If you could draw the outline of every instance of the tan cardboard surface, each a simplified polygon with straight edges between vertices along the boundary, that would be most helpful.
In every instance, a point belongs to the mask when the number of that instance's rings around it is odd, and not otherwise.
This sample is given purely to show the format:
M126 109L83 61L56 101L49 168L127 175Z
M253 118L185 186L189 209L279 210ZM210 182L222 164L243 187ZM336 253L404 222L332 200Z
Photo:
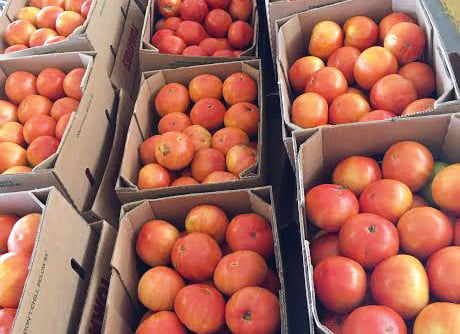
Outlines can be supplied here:
M245 60L257 58L258 54L258 33L259 27L257 9L257 5L256 1L253 1L254 5L253 9L252 24L254 32L253 44L241 55L240 59L235 58L213 57L197 57L166 54L160 54L157 48L152 45L151 41L154 31L153 31L156 20L159 16L155 7L155 0L149 0L146 11L139 54L141 72L159 69L174 68L213 63L231 62L238 60Z
M317 131L301 143L297 160L298 201L302 243L304 254L304 266L307 282L307 295L309 307L314 317L311 321L311 326L315 325L320 333L329 333L324 326L320 325L313 286L312 271L309 249L309 242L310 236L307 231L312 227L308 224L305 208L305 193L314 186L328 181L335 165L343 159L352 155L364 155L369 156L383 153L392 145L400 141L407 140L416 141L427 146L434 155L435 159L451 163L460 162L460 114L446 115L448 114L413 118L407 118L364 124L357 123L339 127L328 127Z
M432 24L423 6L419 0L346 0L335 4L309 10L278 21L279 31L277 37L277 69L283 124L283 140L286 146L291 145L290 137L299 135L299 133L306 132L310 133L311 129L302 129L290 121L290 113L293 96L289 86L288 71L291 65L299 58L306 55L311 32L315 24L324 20L332 20L342 24L349 18L356 15L366 15L378 21L393 11L402 11L417 19L418 23L425 32L427 37L427 48L424 60L432 65L436 73L436 81L438 98L435 105L440 105L445 102L458 99L454 87L451 68L437 30ZM293 153L293 149L289 149L287 153ZM423 115L433 113L434 112L428 112ZM420 114L413 117L420 117Z
M182 225L187 214L194 207L201 204L213 204L224 210L230 217L238 214L252 212L258 213L268 220L272 225L275 247L275 260L281 283L280 299L282 319L282 328L281 333L288 333L287 322L283 273L280 245L278 236L279 232L275 216L271 187L265 187L252 189L188 195L172 197L127 204L123 207L119 230L112 260L113 271L109 293L104 333L117 334L122 334L134 333L142 312L138 311L140 306L137 300L137 284L140 277L136 267L137 259L134 246L138 231L144 223L152 219L163 219L183 229Z
M263 92L259 61L247 61L189 67L180 69L167 70L145 73L145 78L141 85L128 131L121 167L116 189L118 197L122 203L132 202L148 198L154 198L187 193L223 190L228 189L247 188L260 186L264 183L265 169L265 158L266 142L264 134L265 130L265 118L266 110L263 104ZM258 105L261 111L261 121L259 125L258 144L259 142L258 159L259 163L242 174L243 178L237 181L214 184L177 187L172 187L157 189L138 190L136 185L141 164L138 154L138 150L143 141L155 133L158 118L152 108L154 98L159 90L167 83L176 82L186 84L197 75L207 73L215 74L223 80L231 74L242 70L257 81L259 90L258 97ZM153 127L155 131L151 132Z

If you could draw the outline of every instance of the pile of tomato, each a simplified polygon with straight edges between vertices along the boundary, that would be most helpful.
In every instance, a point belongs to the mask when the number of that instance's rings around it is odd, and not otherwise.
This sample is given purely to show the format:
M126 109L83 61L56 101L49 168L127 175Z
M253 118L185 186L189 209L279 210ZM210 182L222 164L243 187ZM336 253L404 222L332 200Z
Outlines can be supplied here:
M309 222L321 229L311 242L311 257L314 268L313 279L317 299L324 308L321 317L321 322L335 333L351 334L368 333L407 333L412 329L413 334L460 333L460 163L450 165L436 160L426 146L414 141L403 141L394 144L386 151L381 163L368 156L351 156L339 162L332 173L332 183L315 186L306 193L305 204Z

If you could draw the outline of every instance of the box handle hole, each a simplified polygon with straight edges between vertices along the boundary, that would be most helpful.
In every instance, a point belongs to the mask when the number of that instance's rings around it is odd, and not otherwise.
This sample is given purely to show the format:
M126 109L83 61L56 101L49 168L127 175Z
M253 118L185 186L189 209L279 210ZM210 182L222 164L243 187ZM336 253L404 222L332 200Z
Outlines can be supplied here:
M89 168L86 168L85 170L85 174L91 186L93 186L95 182L94 178L92 174L92 173Z
M72 258L71 261L71 266L73 270L77 273L80 278L84 280L86 275L86 273L85 271L76 260Z

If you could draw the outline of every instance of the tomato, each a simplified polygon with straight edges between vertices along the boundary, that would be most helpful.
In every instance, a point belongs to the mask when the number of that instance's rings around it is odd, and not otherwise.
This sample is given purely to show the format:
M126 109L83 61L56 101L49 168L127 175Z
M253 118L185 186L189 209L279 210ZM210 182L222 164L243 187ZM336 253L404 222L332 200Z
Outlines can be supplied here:
M219 244L223 243L225 239L225 232L227 228L229 222L225 212L218 207L213 205L198 205L193 208L187 215L185 219L185 228L188 233L195 232L200 232L205 233L209 235L215 239Z
M313 92L317 93L321 95L330 103L337 97L347 92L348 86L347 80L341 71L333 67L325 67L310 75L307 79L306 87L304 92Z
M335 167L332 178L334 183L346 187L357 196L359 196L365 188L369 185L382 178L381 170L377 162L371 158L363 156L352 156L343 160Z
M361 96L366 99L367 102L369 100L368 97L365 92L361 89L353 87L348 87L347 92L348 93L352 93L357 94Z
M190 103L190 100L187 88L183 85L178 83L171 83L162 87L157 94L154 101L154 106L156 111L160 116L164 116L168 113L177 112L184 112L187 110Z
M388 220L373 214L366 213L362 213L349 218L342 227L339 234L339 249L341 254L354 260L361 264L365 269L371 269L383 260L398 253L399 249L399 240L398 231L394 225Z
M297 125L303 128L311 128L327 124L328 122L328 104L325 98L319 94L312 92L308 93L305 93L297 97L294 101L292 105L292 122Z
M413 195L413 201L411 206L410 209L421 207L428 207L429 205L425 200L424 198L418 195Z
M396 115L390 112L383 110L374 110L370 112L361 117L358 121L361 122L377 121L380 120L390 119L396 116Z
M0 310L0 333L4 333L5 334L10 333L11 330L13 325L17 310L14 308L5 308Z
M413 201L413 195L409 188L403 183L397 180L383 179L373 183L366 188L361 195L359 200L361 212L366 213L373 213L389 220L394 223L407 211L408 211Z
M378 80L386 76L397 72L398 66L395 56L389 51L383 47L375 46L363 51L355 62L354 73L355 80L363 89L370 90Z
M421 58L423 54L426 44L426 37L424 32L416 23L403 22L395 24L388 32L384 40L384 47L394 54L400 64L406 64Z
M343 33L342 29L336 22L330 21L321 21L315 25L312 31L309 44L309 51L310 55L326 60L335 50L343 45Z
M422 207L409 210L400 219L397 226L400 237L401 247L405 252L414 256L420 259L425 259L438 250L451 244L453 237L453 228L448 218L440 211L430 207Z
M454 240L453 244L457 246L460 246L460 219L457 219L455 223L454 232Z
M430 292L440 300L460 304L460 280L458 279L460 276L460 268L458 264L460 263L460 246L451 246L439 250L432 255L429 260L427 266L427 271L430 284Z
M359 212L359 203L355 195L345 187L331 184L322 184L311 189L305 196L305 205L307 216L311 223L329 232L337 232L349 217Z
M423 145L414 141L402 141L392 145L386 152L382 164L383 178L392 179L400 181L404 183L414 192L420 190L428 181L434 168L434 160L430 151Z
M8 246L7 244L9 236L16 222L18 221L19 217L18 217L14 215L8 215L0 214L0 253L3 254L8 252Z
M362 304L365 298L366 292L366 273L359 263L349 258L338 256L333 256L322 261L315 267L313 275L315 290L318 297L322 304L329 310L336 313L346 313L352 310Z
M427 98L431 96L434 91L436 86L435 80L435 75L433 70L431 66L425 63L419 62L411 62L401 67L398 73L400 75L411 81L414 85L416 89L418 99Z
M401 115L406 116L404 115L409 115L421 112L424 112L429 111L434 109L434 104L436 100L434 99L428 98L424 98L426 99L422 99L416 100L411 103L406 107Z
M381 21L379 25L380 40L381 40L382 44L388 32L395 24L403 22L408 22L415 23L415 20L408 15L404 13L400 12L394 12L384 17Z
M349 46L345 46L335 50L328 59L327 66L330 67L334 67L338 69L343 73L347 80L350 85L355 82L354 75L354 66L356 61L361 53L359 49L355 47Z
M455 334L460 332L460 305L452 303L437 302L429 305L420 312L415 321L413 330L413 334Z
M324 67L324 62L320 58L312 56L306 56L296 60L289 70L288 75L290 84L292 89L298 93L304 92L305 90L307 79L309 75Z
M435 176L442 170L446 167L450 165L448 164L440 161L436 161L434 164L433 170L431 175L428 181L425 185L421 191L422 196L423 195L424 199L428 201L432 206L435 206L436 204L433 199L432 194L432 183Z
M335 98L330 107L329 112L329 122L332 124L340 124L353 123L358 121L362 117L370 111L370 106L366 99L359 95L354 93L346 93Z
M401 254L386 259L376 266L371 276L370 283L371 291L373 299L379 304L390 307L401 315L405 319L412 319L429 303L429 287L428 278L422 263L414 257L409 255Z
M337 334L343 334L342 329L344 321L346 320L347 314L343 315L339 314L336 314L328 312L323 318L322 316L321 322L324 326L328 328L332 333Z
M371 91L370 97L373 108L386 110L392 112L397 115L401 115L403 111L409 104L417 99L417 93L414 86L411 81L397 74L392 74L382 78L376 82Z
M441 170L434 178L431 186L433 199L442 209L450 212L457 216L460 216L460 163L456 163L458 164L453 164Z
M179 132L171 131L163 134L155 147L155 156L159 164L171 170L179 170L188 166L193 159L194 151L193 143L188 136Z
M140 324L137 330L136 329L136 334L159 334L163 333L174 334L186 334L186 330L180 322L175 313L167 311L162 311L155 313L146 315L144 320L141 320Z
M313 239L310 246L310 250L311 260L314 267L323 260L327 258L332 256L336 256L340 255L339 251L339 247L338 240L339 242L338 233L323 233L322 235Z
M346 21L343 27L345 34L345 45L355 47L362 51L376 44L378 39L379 30L377 25L371 18L364 16L354 16Z
M407 328L405 323L401 316L389 307L383 306L370 305L361 307L355 310L348 316L343 325L342 334L349 334L407 334Z

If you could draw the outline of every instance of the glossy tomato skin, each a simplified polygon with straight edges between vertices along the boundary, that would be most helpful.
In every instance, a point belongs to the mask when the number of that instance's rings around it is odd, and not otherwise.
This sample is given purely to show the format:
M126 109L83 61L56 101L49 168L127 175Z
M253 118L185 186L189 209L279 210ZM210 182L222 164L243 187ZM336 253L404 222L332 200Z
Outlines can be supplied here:
M457 216L460 216L460 162L449 166L440 171L435 177L432 184L432 195L434 200L441 208L450 212Z
M345 76L347 80L349 85L351 85L355 82L354 75L354 66L361 52L358 48L351 46L345 46L335 50L328 59L327 66L336 68L340 70Z
M458 279L460 276L460 268L458 264L460 263L460 246L451 246L439 250L430 257L427 265L427 269L430 285L430 292L442 301L446 301L454 303L460 303L460 280Z
M381 42L383 43L386 36L388 32L395 24L403 22L408 22L415 23L415 20L411 17L405 13L399 12L394 12L384 17L381 21L379 25L379 33Z
M341 228L339 236L339 248L342 255L350 258L358 262L366 269L371 269L383 260L398 253L399 249L399 238L397 230L393 223L383 218L373 214L364 213L350 217Z
M357 196L359 196L365 188L374 182L382 178L381 170L377 162L371 158L363 156L351 156L341 161L335 168L333 174L333 183L346 187Z
M316 24L313 28L309 44L309 51L310 55L326 60L335 50L343 45L343 33L342 29L336 22L330 21L323 21Z
M426 259L440 249L450 245L453 238L453 228L451 223L447 217L440 211L431 207L420 207L408 211L400 218L397 225L401 243L401 247L403 251L420 259Z
M308 191L305 197L305 205L307 216L311 223L329 232L337 232L347 219L351 216L359 212L359 203L355 195L349 190L342 186L327 184L323 184L318 186L317 186Z
M365 16L354 16L346 21L344 25L345 37L345 45L355 47L362 51L376 44L378 39L379 31L377 24L370 18Z
M329 257L334 256L340 256L339 249L339 238L338 233L328 233L326 232L319 236L314 238L311 243L310 247L310 251L311 259L313 266L315 266L323 260Z
M328 122L328 104L325 98L319 94L312 92L302 94L295 99L292 105L292 122L297 125L303 128L311 128L327 124Z
M186 135L182 133L174 131L170 131L163 134L155 147L155 156L159 164L171 170L179 170L188 166L192 161L194 154L194 147L190 138Z
M379 304L390 307L401 315L405 319L412 319L429 303L429 287L428 278L422 263L413 256L403 254L399 254L386 259L376 266L371 276L370 283L371 291L373 299Z
M311 74L307 79L306 87L304 92L311 92L318 93L326 99L328 103L331 103L334 99L343 94L345 94L348 88L348 83L345 77L341 71L333 67L325 67Z
M420 190L428 181L432 173L434 165L434 159L430 151L423 145L414 141L403 141L392 145L386 152L382 164L383 178L398 180L404 183L414 192Z
M412 82L416 88L418 99L427 98L431 96L434 91L436 87L436 81L435 74L431 66L425 63L421 62L411 62L401 67L397 73L401 75Z
M414 101L407 106L406 107L401 115L403 116L407 115L411 115L416 113L425 112L430 110L434 108L434 105L436 101L435 99L427 98L423 99L419 99Z
M324 67L324 62L320 58L312 56L306 56L296 60L289 70L288 75L291 86L297 93L301 93L305 91L306 82L309 75Z
M374 109L383 109L392 112L397 115L400 115L408 105L417 99L417 93L415 88L411 81L397 74L392 74L378 80L372 88L370 96L371 102Z
M374 110L366 114L359 119L359 122L365 122L383 120L392 118L396 116L395 114L388 111L382 110Z
M315 267L313 276L316 294L323 305L330 311L343 314L349 312L363 303L366 292L366 273L359 263L351 259L340 256L333 256L322 261Z
M407 334L407 328L405 323L401 316L389 307L383 306L369 305L371 306L363 306L355 310L348 316L343 325L342 334L348 334Z
M402 23L395 24L388 32L384 40L384 47L391 51L396 57L400 64L406 64L421 58L426 45L426 37L424 32L417 24L408 22L400 22Z
M363 51L355 62L354 71L354 76L357 83L364 89L371 90L375 83L382 78L386 76L397 72L398 66L395 56L389 51L383 47L375 46Z
M460 305L452 303L441 302L437 302L429 305L420 312L415 321L413 330L413 334L431 334L435 333L446 334L455 334L460 332Z
M136 334L159 334L163 333L174 334L186 334L186 331L184 327L180 322L175 313L168 311L162 311L152 314L146 314L144 319L140 321L140 325L136 331Z
M407 211L408 211L413 201L413 195L409 188L403 183L397 180L383 179L373 183L366 188L361 195L359 200L361 212L366 213L373 213L389 220L395 224L401 216Z
M370 112L370 106L367 100L363 97L357 94L353 93L346 93L341 95L334 99L329 109L329 122L332 124L344 124L357 122L363 116Z

